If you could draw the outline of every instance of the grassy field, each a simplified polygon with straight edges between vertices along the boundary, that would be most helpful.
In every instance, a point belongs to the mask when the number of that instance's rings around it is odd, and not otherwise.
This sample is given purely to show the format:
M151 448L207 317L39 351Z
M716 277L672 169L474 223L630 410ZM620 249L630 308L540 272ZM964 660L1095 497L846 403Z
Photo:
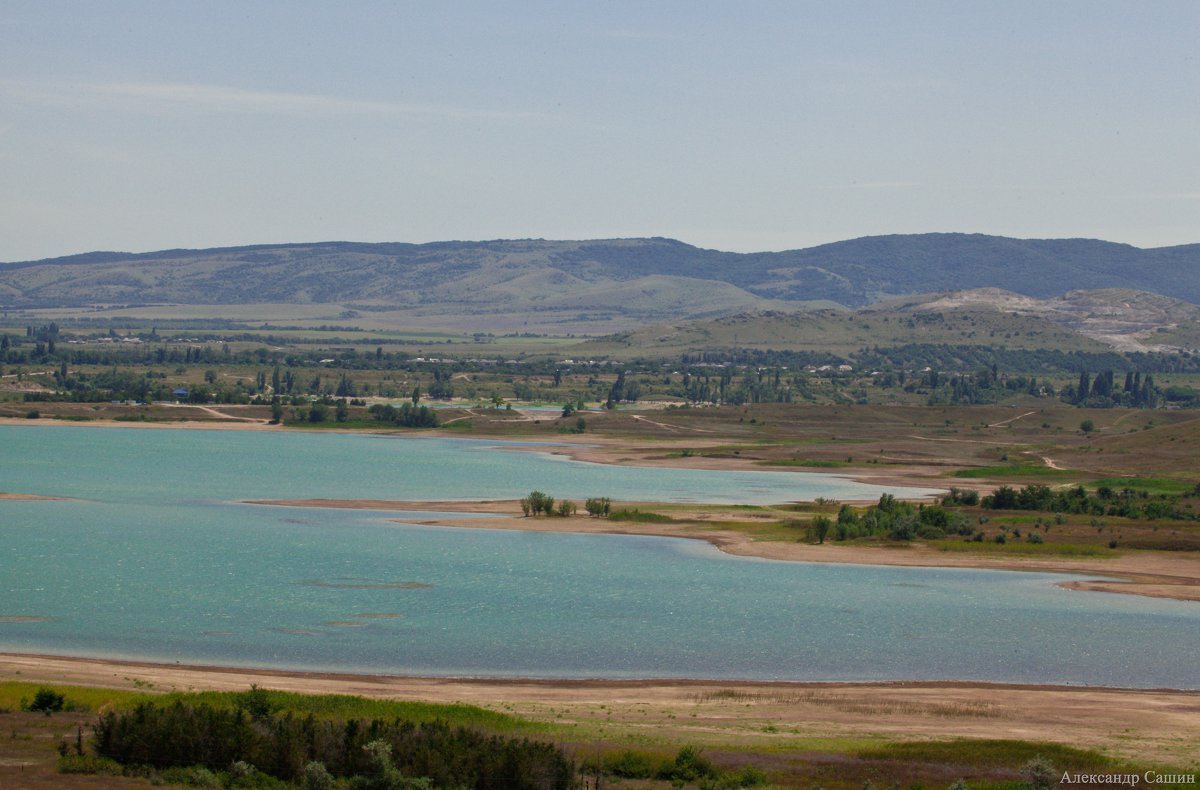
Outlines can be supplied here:
M160 692L154 689L111 689L64 685L50 687L65 697L66 710L50 715L20 710L44 685L12 681L0 683L0 722L5 732L5 757L0 762L0 782L16 787L134 787L152 784L151 777L58 773L60 747L72 753L79 742L87 752L88 728L99 711L129 709L145 701L203 703L229 709L267 700L273 714L313 715L334 720L372 717L418 721L438 720L490 732L522 735L564 746L591 782L601 773L606 786L635 788L702 787L698 782L675 783L653 777L679 761L683 748L732 778L724 786L859 788L872 787L934 788L964 779L971 790L1016 790L1024 787L1030 763L1036 761L1056 772L1111 773L1195 773L1194 763L1131 759L1097 748L1081 748L1051 741L973 737L898 737L864 728L856 733L841 726L822 736L811 727L796 727L774 714L786 707L808 709L818 716L872 718L912 717L944 722L943 730L1002 721L1009 714L990 702L898 702L881 695L875 701L837 689L797 688L768 691L715 688L674 703L584 703L523 707L521 717L472 705L415 703L340 695L308 695L270 691L218 692ZM1137 734L1125 736L1136 744Z
M204 704L221 709L234 709L255 703L274 713L304 716L311 714L320 719L390 719L399 718L413 722L443 721L453 725L506 733L515 732L529 733L547 730L546 725L475 706L389 700L348 695L313 695L266 689L245 692L191 691L156 691L151 684L144 684L142 689L118 689L78 686L57 686L53 689L65 697L64 710L69 713L96 713L105 710L129 710L148 701L193 705ZM0 711L10 712L23 710L45 684L16 681L0 681Z

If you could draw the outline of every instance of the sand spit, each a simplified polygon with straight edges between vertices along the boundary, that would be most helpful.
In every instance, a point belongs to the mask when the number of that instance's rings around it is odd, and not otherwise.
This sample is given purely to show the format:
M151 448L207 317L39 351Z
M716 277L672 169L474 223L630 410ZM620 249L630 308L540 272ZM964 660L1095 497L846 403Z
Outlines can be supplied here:
M422 525L549 532L659 536L705 540L725 552L736 555L788 561L923 567L951 567L1101 575L1107 579L1062 582L1067 589L1109 592L1200 602L1200 566L1193 557L1170 552L1137 551L1106 558L1085 558L998 556L945 552L919 544L883 543L876 545L826 543L822 545L779 541L760 541L742 532L706 528L702 520L648 524L610 521L586 516L523 518L516 500L457 502L304 499L298 500L259 500L252 504L303 507L366 509L402 511L410 510L500 514L504 517L431 519L416 521Z

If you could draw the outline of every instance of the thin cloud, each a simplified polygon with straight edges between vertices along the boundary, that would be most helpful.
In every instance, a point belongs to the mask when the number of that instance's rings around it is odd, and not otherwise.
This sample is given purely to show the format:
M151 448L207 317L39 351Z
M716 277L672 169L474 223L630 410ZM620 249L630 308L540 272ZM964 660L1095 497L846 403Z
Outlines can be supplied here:
M671 41L683 40L689 37L682 33L669 31L637 30L621 29L623 30L608 30L601 33L604 37L628 40Z
M435 104L419 104L355 99L317 94L252 90L223 85L165 82L113 82L109 83L0 81L0 92L17 99L56 106L70 106L89 101L127 101L146 109L176 108L210 112L306 115L368 114L383 115L420 115L480 119L546 119L554 117L546 113L496 110Z
M1118 196L1118 199L1143 201L1154 200L1200 200L1200 192L1162 192L1160 193L1145 193L1124 195Z
M837 95L854 95L867 94L884 96L896 93L942 94L959 90L958 81L942 75L907 74L882 68L876 65L856 62L831 61L818 66L825 72L824 78L816 83L821 90Z
M869 182L854 182L843 187L849 189L887 189L906 188L922 186L922 183L917 181L871 181Z

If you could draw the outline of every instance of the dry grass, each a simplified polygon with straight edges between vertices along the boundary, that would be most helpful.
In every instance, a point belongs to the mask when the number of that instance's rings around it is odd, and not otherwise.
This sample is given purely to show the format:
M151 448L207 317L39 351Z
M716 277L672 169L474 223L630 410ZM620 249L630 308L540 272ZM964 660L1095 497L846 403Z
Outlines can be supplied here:
M946 718L966 718L997 717L1001 715L993 703L982 700L974 700L949 703L930 703L892 700L880 701L867 701L860 697L824 691L812 691L750 692L733 689L721 689L697 694L694 698L698 704L713 702L735 702L750 705L761 704L829 707L839 712L867 716L884 716L903 715Z

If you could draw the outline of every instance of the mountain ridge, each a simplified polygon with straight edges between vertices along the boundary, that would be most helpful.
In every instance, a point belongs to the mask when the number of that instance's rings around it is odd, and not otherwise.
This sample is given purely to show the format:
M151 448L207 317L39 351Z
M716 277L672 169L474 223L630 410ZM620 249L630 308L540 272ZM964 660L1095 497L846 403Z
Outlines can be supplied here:
M933 233L863 237L796 250L742 253L705 249L664 237L581 240L509 239L415 243L326 242L248 245L194 250L176 249L138 253L98 251L41 260L0 263L0 302L10 308L71 307L95 304L148 303L200 304L309 303L356 303L403 306L438 304L487 305L500 311L582 304L615 292L613 285L649 278L668 278L673 317L687 317L693 301L703 313L826 301L857 308L893 296L996 287L1043 300L1073 290L1124 288L1157 293L1200 305L1200 243L1146 249L1095 239L1019 239L981 234ZM717 283L733 286L717 298L713 292Z

